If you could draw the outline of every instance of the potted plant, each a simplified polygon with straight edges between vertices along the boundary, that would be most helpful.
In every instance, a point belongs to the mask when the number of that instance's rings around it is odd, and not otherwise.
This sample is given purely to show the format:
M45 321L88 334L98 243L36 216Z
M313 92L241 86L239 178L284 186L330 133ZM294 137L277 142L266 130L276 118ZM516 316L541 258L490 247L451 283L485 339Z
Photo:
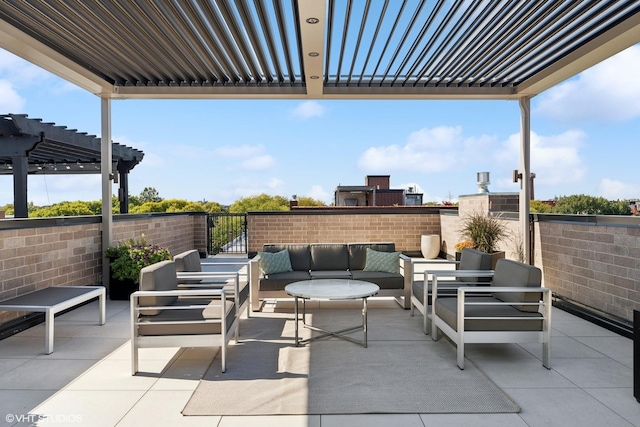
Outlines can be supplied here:
M477 212L473 212L466 215L462 220L462 225L459 231L462 235L472 242L474 248L480 251L492 254L492 268L495 268L495 264L499 258L504 258L506 254L502 251L497 251L497 244L508 235L507 227L500 221L499 217L491 215L490 213Z
M131 239L119 242L116 246L109 247L106 251L106 256L109 260L110 264L110 282L109 291L110 299L115 300L128 300L131 294L139 289L139 282L140 270L149 265L165 260L171 260L171 254L169 250L161 246L147 243L143 234L139 240Z
M466 248L475 249L475 244L473 241L469 240L462 240L455 245L455 256L456 261L460 261L461 257L461 254L462 250Z

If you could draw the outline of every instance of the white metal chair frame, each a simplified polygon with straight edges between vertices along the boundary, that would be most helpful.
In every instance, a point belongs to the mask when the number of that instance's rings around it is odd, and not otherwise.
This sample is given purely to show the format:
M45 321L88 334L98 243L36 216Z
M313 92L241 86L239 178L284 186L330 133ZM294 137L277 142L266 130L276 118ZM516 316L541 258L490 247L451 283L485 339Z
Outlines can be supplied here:
M195 290L182 289L166 291L136 291L131 296L131 322L132 376L138 372L139 362L139 348L191 347L220 347L222 372L226 371L226 360L227 346L233 334L235 334L235 340L238 340L237 330L238 320L236 315L231 325L227 325L227 318L228 310L235 309L235 303L227 304L227 292L223 289L203 289ZM207 308L207 302L219 300L221 305L225 307L221 312L220 318L199 320L184 320L140 322L140 315L146 311L169 310L190 310ZM169 325L206 324L208 323L220 324L220 333L209 334L151 335L138 335L138 327L145 325ZM139 299L143 297L176 297L186 299L201 300L188 305L169 305L139 306Z
M457 330L455 330L439 317L436 308L438 278L449 276L454 276L460 272L452 271L433 272L433 306L432 337L434 341L439 339L438 329L446 335L457 345L457 363L460 369L464 369L464 344L479 343L508 343L539 342L543 344L542 361L543 366L550 370L551 310L551 293L548 288L540 287L502 287L492 290L501 293L542 293L542 301L536 303L518 302L482 302L474 301L473 293L487 293L487 289L479 286L464 286L458 288L457 301ZM472 305L502 305L513 306L534 305L539 306L542 317L543 326L541 331L465 331L465 320L501 320L507 322L514 319L540 321L540 317L471 317L465 316L465 307ZM470 294L468 299L466 294Z

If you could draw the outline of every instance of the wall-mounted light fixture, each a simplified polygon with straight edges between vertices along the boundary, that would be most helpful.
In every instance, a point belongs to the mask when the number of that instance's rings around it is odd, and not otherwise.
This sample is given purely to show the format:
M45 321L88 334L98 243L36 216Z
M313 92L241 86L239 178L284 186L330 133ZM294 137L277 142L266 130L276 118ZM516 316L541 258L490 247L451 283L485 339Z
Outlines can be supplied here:
M314 17L311 17L306 19L306 22L310 24L315 24L319 23L319 19Z

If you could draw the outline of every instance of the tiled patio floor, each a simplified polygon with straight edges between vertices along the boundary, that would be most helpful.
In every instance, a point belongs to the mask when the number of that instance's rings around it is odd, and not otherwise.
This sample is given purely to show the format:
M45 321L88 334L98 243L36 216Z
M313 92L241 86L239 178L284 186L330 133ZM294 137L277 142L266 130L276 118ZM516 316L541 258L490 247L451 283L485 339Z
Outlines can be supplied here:
M50 355L44 355L44 325L39 325L0 342L0 425L155 426L314 426L321 427L356 426L564 426L640 426L640 405L633 396L632 341L554 308L553 316L552 371L541 366L539 345L468 345L467 356L522 407L519 414L452 415L442 414L233 417L183 417L180 413L215 355L215 349L141 349L140 367L146 373L134 377L130 376L129 314L128 301L109 301L105 326L97 326L97 301L56 318L55 351ZM370 308L397 310L399 317L410 313L384 301Z

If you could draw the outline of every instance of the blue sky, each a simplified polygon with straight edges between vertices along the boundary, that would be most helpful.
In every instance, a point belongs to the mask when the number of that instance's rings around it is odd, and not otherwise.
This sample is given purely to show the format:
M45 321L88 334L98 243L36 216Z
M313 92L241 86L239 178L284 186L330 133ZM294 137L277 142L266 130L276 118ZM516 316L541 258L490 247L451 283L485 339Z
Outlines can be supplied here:
M490 192L518 192L519 185L512 182L512 171L519 168L519 135L520 113L517 101L340 101L112 100L112 140L145 151L144 160L130 173L130 194L138 195L144 187L156 187L161 197L230 204L239 198L263 193L285 196L308 196L330 203L337 185L364 185L366 174L390 175L391 188L417 187L427 201L457 200L459 195L477 193L476 172L487 171L491 174ZM635 46L532 99L532 128L531 169L535 174L535 199L547 199L574 194L586 194L613 199L640 199L640 184L636 176L640 159L640 80L636 79L640 64L640 46ZM0 49L0 114L19 113L91 134L100 135L100 99L9 53ZM28 177L28 200L40 206L67 200L100 200L100 175L68 176L38 176ZM0 205L13 202L12 178L1 176Z

